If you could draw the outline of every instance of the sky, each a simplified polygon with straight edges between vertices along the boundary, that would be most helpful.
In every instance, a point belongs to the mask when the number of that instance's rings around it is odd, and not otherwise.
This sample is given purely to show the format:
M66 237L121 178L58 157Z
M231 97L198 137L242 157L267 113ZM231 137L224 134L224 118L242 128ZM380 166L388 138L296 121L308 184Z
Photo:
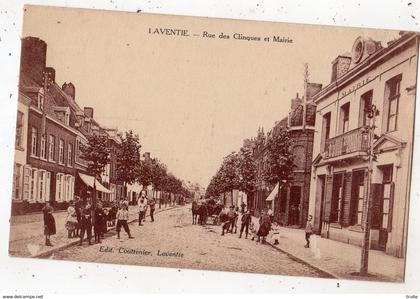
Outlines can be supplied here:
M303 92L304 63L309 63L309 81L328 85L331 74L331 63L337 55L351 51L353 43L358 36L372 37L383 44L399 36L397 31L375 30L265 22L202 18L75 9L28 6L25 11L22 37L31 36L39 37L47 43L47 65L56 68L56 83L72 82L76 88L76 102L82 107L94 107L94 118L104 127L116 127L121 131L131 129L140 136L143 152L149 152L167 165L170 172L187 181L198 182L205 188L225 156L241 147L244 139L254 136L260 126L267 131L279 120L286 116L290 107L290 99ZM292 38L293 43L285 43L238 40L231 38L234 33L250 36L269 37L278 36ZM190 36L171 36L148 33L150 28L172 28L188 30ZM222 33L229 35L230 39L202 38L203 31L214 33L217 37Z

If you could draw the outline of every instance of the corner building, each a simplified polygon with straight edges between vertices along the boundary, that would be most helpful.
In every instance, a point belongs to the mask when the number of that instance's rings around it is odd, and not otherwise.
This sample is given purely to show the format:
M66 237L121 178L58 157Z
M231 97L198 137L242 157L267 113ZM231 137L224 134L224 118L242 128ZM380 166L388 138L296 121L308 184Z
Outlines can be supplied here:
M367 112L371 104L375 105L379 112L375 117L376 126L374 130L373 150L375 155L371 182L372 194L370 213L371 217L370 248L384 251L393 256L404 257L406 249L410 179L413 143L413 132L418 51L418 36L413 33L401 32L399 37L383 47L380 42L360 37L354 43L351 53L338 56L332 63L331 82L311 98L317 106L317 115L315 128L309 211L314 217L314 226L317 233L324 237L347 243L361 246L363 238L362 224L364 219L363 203L368 197L368 137L366 127L369 123Z

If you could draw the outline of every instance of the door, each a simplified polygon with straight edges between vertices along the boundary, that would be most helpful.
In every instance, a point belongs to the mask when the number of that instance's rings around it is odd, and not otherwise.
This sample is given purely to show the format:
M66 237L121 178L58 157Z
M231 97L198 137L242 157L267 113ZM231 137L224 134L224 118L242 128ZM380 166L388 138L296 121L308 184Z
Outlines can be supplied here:
M288 224L291 225L299 225L300 208L301 196L301 187L297 186L292 186L290 190L289 209Z

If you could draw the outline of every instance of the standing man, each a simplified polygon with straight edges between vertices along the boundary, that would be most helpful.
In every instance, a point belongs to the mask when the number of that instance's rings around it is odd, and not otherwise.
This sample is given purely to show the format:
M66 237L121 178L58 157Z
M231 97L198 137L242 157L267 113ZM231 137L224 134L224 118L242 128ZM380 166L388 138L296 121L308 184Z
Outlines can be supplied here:
M241 214L244 214L245 213L245 209L246 205L242 200L241 207Z
M128 221L129 217L128 206L124 203L123 203L121 208L118 211L116 216L117 220L116 230L117 232L117 238L120 239L120 235L121 227L123 227L125 231L128 235L129 239L133 239L135 238L131 236L130 230L128 226Z
M154 217L155 205L156 203L154 199L152 198L151 198L148 203L148 204L150 208L150 214L151 222L154 222Z
M138 215L139 213L138 224L140 226L142 226L142 222L145 217L145 215L147 207L147 200L146 191L144 190L142 190L140 194L140 196L138 200Z
M86 231L88 242L88 244L91 245L92 229L92 223L91 206L89 201L88 201L85 207L82 209L81 214L81 229L79 246L81 246L83 242L83 239Z
M241 225L239 238L241 238L242 234L245 228L245 238L247 239L249 229L249 225L250 225L252 218L251 220L251 215L250 210L246 210L248 211L246 213L242 215L241 221Z

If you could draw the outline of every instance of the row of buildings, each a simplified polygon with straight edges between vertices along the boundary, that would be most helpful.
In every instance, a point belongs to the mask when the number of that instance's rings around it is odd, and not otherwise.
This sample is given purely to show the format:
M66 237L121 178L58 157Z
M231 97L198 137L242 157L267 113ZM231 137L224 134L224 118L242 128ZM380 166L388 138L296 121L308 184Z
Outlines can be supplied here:
M399 37L382 46L380 42L361 37L357 38L350 52L338 56L332 63L331 82L327 85L307 83L304 96L292 99L289 115L280 121L265 135L261 128L255 138L244 141L244 146L251 146L256 163L258 176L257 189L247 200L248 206L258 214L264 208L271 206L274 210L275 218L283 225L302 227L309 214L314 216L314 231L323 237L361 246L363 238L364 205L367 201L369 178L372 192L370 247L398 257L405 257L408 221L409 191L413 148L415 100L418 58L418 34L402 31ZM274 186L269 186L262 178L267 138L280 126L287 127L294 141L295 167L292 178L280 186L275 199L268 201ZM368 136L371 119L375 120L373 140L369 142ZM373 157L371 177L369 175L369 153L371 149ZM368 117L374 106L376 111Z
M123 185L117 181L116 168L118 149L118 145L121 141L120 136L117 130L100 126L94 118L94 109L90 107L81 108L76 101L76 89L72 83L65 83L60 87L55 80L55 69L46 65L47 49L47 43L35 37L22 38L21 62L15 146L15 155L12 196L12 214L19 214L39 210L47 200L57 208L66 207L75 195L84 198L90 197L94 183L99 198L112 201L123 196ZM81 146L87 144L88 136L93 134L101 134L107 136L108 145L111 150L110 162L106 167L99 182L87 173L87 163L82 157ZM128 188L127 192L129 199L134 198L140 190L140 186L133 185ZM151 158L146 152L145 159Z

